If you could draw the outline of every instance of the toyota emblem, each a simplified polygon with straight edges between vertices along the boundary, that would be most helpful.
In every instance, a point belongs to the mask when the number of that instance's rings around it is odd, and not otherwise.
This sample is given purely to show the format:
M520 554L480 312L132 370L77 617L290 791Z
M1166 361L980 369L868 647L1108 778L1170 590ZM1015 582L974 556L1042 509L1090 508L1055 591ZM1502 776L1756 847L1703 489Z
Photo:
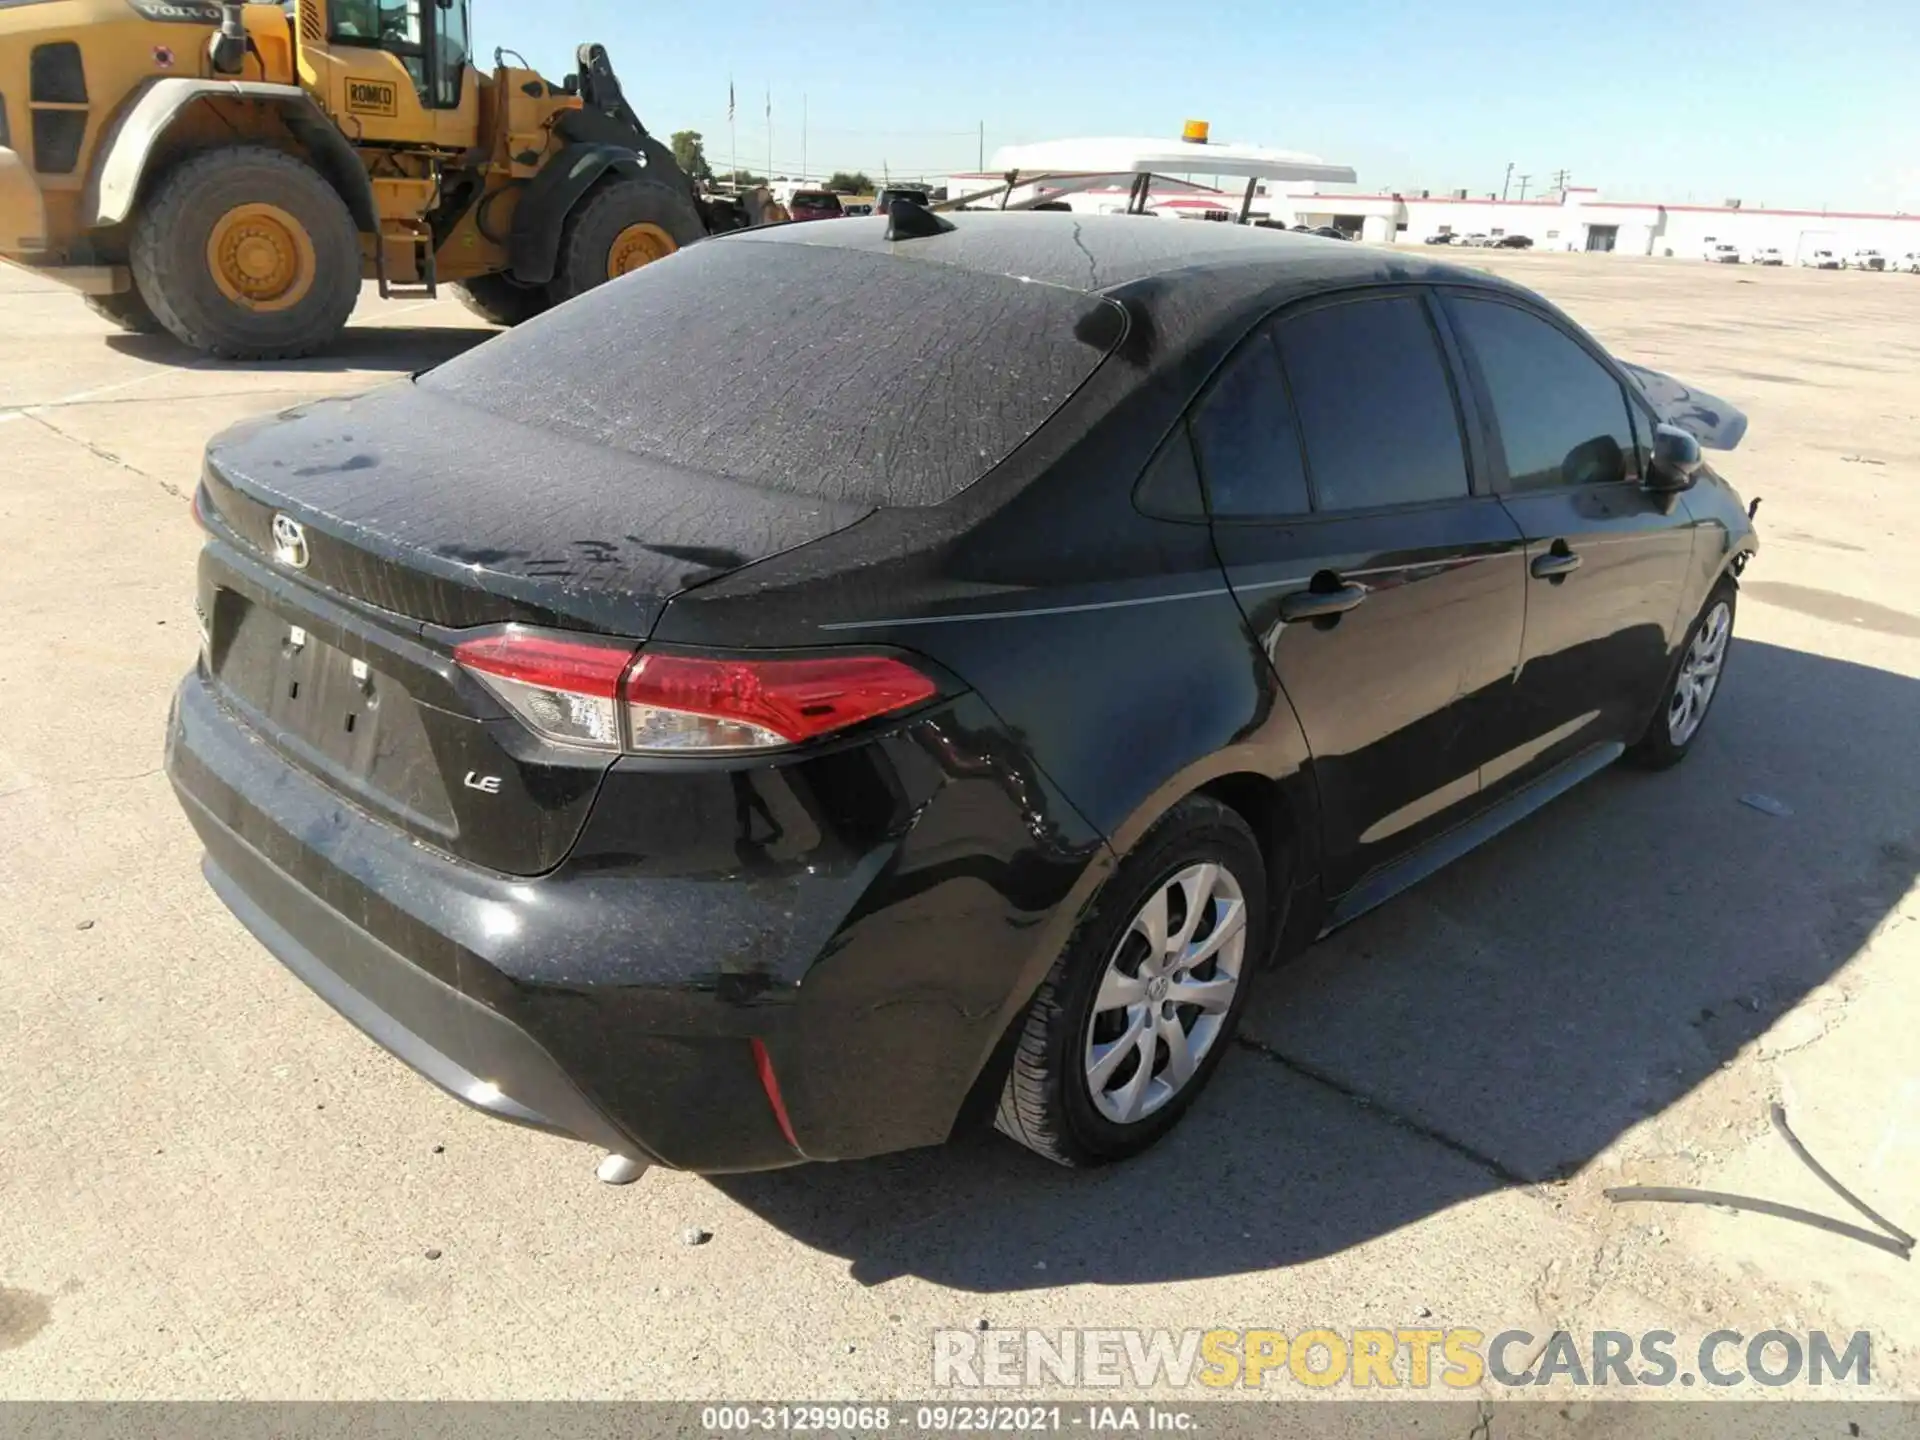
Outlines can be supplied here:
M294 569L304 569L308 565L310 556L304 528L300 523L283 514L275 514L271 526L274 545L274 556L277 561Z

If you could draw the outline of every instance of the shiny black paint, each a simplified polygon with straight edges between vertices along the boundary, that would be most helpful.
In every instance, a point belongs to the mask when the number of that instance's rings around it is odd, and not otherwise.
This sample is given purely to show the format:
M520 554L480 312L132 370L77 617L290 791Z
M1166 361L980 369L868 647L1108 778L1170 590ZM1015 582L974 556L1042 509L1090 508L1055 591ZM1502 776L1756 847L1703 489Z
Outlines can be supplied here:
M1203 787L1247 812L1286 891L1289 946L1524 810L1636 737L1692 613L1755 542L1738 498L1709 470L1687 494L1654 498L1633 485L1507 498L1479 418L1486 401L1442 325L1474 493L1455 502L1272 522L1208 522L1198 473L1183 457L1188 409L1235 347L1288 306L1386 286L1481 288L1571 324L1526 292L1483 277L1354 246L1258 230L963 216L953 233L898 243L906 256L1100 291L1113 303L1086 310L1109 357L1007 460L942 505L845 509L762 488L710 505L680 504L686 474L573 447L536 505L500 481L533 472L526 428L462 420L407 386L218 443L208 463L203 602L242 594L403 684L435 743L475 726L530 779L509 812L541 837L495 835L469 810L451 841L291 749L281 722L219 693L220 624L206 671L182 685L168 767L218 869L279 928L240 915L296 969L335 950L409 966L510 1023L501 1079L553 1091L539 1056L557 1063L598 1120L554 1125L686 1167L723 1171L936 1143L1000 1084L1006 1037L1110 868L1181 798ZM596 630L652 645L762 649L877 646L913 657L942 680L942 697L917 713L820 746L723 763L557 755L516 727L449 660L460 634L510 618ZM881 222L851 221L734 236L710 244L888 252ZM264 560L276 508L309 520L315 557L303 575ZM1357 607L1313 621L1282 621L1286 596L1333 583L1365 590ZM752 1039L767 1045L799 1143L782 1139L751 1065ZM1583 548L1583 567L1556 582L1528 568L1559 541ZM380 465L352 464L375 424Z
M1458 818L1479 796L1478 772L1509 694L1523 639L1522 544L1519 529L1495 499L1470 497L1396 513L1314 517L1285 524L1223 523L1215 527L1222 563L1285 696L1291 699L1313 758L1312 775L1323 809L1321 844L1328 889L1335 894L1376 866ZM1359 585L1367 598L1348 613L1312 623L1286 623L1278 613L1288 594L1335 583Z
M1509 497L1503 503L1526 535L1529 564L1558 551L1579 559L1579 567L1561 577L1529 575L1526 581L1526 644L1516 679L1514 713L1519 744L1552 734L1554 742L1513 772L1520 780L1597 740L1634 737L1665 682L1669 657L1700 604L1686 589L1693 540L1690 513L1646 493L1635 480Z
M940 1141L999 1035L1006 992L1038 964L1042 969L1109 861L1103 842L1012 746L977 697L963 696L890 734L803 757L730 770L621 760L566 863L531 880L491 874L417 846L250 740L200 674L184 682L170 731L168 770L215 862L234 875L255 874L252 893L304 947L325 956L347 947L300 899L317 896L326 915L507 1019L554 1057L612 1127L645 1154L677 1166L718 1170L858 1155ZM748 1047L756 1036L771 1050L802 1152L761 1144L773 1130Z

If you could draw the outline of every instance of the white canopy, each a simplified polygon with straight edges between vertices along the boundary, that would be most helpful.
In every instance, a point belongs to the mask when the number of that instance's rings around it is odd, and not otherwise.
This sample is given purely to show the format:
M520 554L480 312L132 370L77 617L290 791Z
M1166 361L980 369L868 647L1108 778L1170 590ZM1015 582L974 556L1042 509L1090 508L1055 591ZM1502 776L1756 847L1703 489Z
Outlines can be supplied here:
M1085 137L1001 147L994 152L991 168L996 173L1105 175L1140 174L1230 175L1261 179L1356 183L1357 176L1351 167L1330 164L1314 155L1241 144L1199 144L1179 140L1121 137Z

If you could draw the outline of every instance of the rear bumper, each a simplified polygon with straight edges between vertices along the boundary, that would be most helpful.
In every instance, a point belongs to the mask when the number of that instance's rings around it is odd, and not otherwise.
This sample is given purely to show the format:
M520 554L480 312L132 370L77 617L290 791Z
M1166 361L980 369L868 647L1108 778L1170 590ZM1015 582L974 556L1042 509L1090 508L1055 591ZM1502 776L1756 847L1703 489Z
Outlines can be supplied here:
M503 1120L588 1141L621 1153L634 1143L579 1091L557 1064L530 1036L506 1019L419 968L329 910L189 797L182 797L207 848L202 870L215 893L257 939L333 1008L417 1072L472 1107Z
M879 1153L944 1140L987 1065L1104 869L1104 849L1038 776L1000 774L966 742L989 712L970 696L895 735L791 768L782 787L806 813L741 801L742 775L610 776L572 859L545 877L498 876L440 854L355 809L257 739L196 673L181 685L168 731L167 772L207 852L205 872L216 893L269 951L370 1037L457 1098L490 1114L673 1167L717 1173ZM759 1077L753 1041L769 1054L796 1142L790 1144ZM718 817L757 838L674 832L690 813ZM866 827L849 818L863 796L890 806L898 822ZM783 854L764 837L771 821L810 846ZM711 779L725 806L705 804L695 779ZM659 873L670 842L682 873Z

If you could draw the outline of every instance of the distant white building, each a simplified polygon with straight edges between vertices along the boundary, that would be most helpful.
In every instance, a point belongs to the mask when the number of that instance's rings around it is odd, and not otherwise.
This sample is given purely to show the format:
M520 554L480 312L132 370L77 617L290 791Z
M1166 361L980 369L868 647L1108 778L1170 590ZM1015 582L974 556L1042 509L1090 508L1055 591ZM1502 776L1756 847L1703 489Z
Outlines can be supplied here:
M1251 216L1286 225L1333 226L1373 243L1420 243L1437 234L1525 235L1540 249L1599 251L1700 258L1711 243L1732 243L1745 259L1762 247L1774 247L1790 265L1824 247L1845 256L1869 246L1892 258L1920 250L1920 215L1665 204L1602 199L1598 190L1583 186L1525 201L1467 197L1464 193L1346 193L1306 184L1262 184L1253 200ZM1241 190L1155 176L1147 207L1158 215L1200 219L1233 219L1243 198ZM1017 188L1009 203L1044 195L1080 213L1122 213L1130 195L1123 184L1051 195L1028 184ZM992 190L1003 178L992 173L966 172L948 178L950 197Z
M1713 243L1732 243L1745 259L1761 248L1775 247L1790 265L1825 247L1845 254L1870 246L1892 256L1920 250L1920 216L1867 212L1753 208L1737 205L1704 206L1603 199L1595 188L1575 187L1542 199L1521 201L1427 195L1319 196L1317 202L1342 212L1385 217L1367 226L1365 238L1420 243L1437 234L1525 235L1539 248L1701 258Z

